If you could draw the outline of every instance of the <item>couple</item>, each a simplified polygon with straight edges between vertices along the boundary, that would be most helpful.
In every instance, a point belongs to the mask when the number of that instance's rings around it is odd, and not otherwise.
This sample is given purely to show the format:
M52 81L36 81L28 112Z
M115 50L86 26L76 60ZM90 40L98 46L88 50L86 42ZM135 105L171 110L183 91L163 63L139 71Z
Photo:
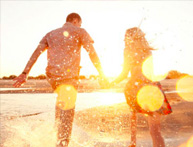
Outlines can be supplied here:
M100 83L102 86L109 85L107 80L103 72L99 59L95 50L93 46L94 41L86 31L85 29L80 28L82 21L80 16L76 13L72 13L67 16L65 24L60 28L54 30L46 34L40 42L38 46L32 55L25 68L23 72L18 77L13 80L17 81L12 85L15 87L19 87L26 82L29 73L32 67L42 52L44 52L47 48L47 60L48 64L46 70L47 79L58 96L56 100L55 115L55 123L57 127L57 147L68 147L70 139L75 109L75 105L77 94L79 72L81 45L87 51L92 62L99 74L101 79ZM127 30L125 36L124 63L124 67L122 72L119 77L114 80L110 85L111 87L120 82L127 77L129 72L131 72L131 77L129 81L126 85L125 91L125 95L128 105L132 108L131 117L131 142L130 147L136 147L136 113L140 112L148 114L149 129L152 137L154 147L165 147L164 139L162 138L160 130L160 122L161 114L167 114L171 113L171 108L166 99L165 98L166 107L162 107L162 111L157 112L148 112L143 110L136 102L136 95L138 90L144 85L153 83L142 74L142 63L147 57L151 55L151 48L145 38L145 35L139 28L135 27ZM137 81L139 84L135 85Z

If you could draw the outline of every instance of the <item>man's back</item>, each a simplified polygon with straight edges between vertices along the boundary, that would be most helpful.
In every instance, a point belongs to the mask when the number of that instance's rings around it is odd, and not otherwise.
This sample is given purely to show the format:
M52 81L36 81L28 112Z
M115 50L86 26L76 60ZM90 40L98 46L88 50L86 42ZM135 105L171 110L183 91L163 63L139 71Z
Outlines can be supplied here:
M40 43L46 43L48 47L48 65L46 69L46 73L49 78L59 79L73 78L78 77L79 71L80 61L81 45L85 46L93 42L92 38L89 35L85 30L75 26L70 23L66 22L63 27L57 29L50 32L44 37Z

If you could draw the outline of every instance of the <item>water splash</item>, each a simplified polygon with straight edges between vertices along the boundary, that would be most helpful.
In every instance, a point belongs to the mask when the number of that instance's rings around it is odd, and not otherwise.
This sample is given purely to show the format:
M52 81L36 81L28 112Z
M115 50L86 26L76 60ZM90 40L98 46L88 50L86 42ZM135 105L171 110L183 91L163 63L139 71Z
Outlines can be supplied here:
M56 128L55 130L53 121L46 121L44 120L31 117L27 117L29 118L19 118L12 120L5 120L6 122L5 129L7 133L2 136L6 139L4 139L3 147L28 147L26 146L35 147L45 146L50 147L54 147L56 142Z

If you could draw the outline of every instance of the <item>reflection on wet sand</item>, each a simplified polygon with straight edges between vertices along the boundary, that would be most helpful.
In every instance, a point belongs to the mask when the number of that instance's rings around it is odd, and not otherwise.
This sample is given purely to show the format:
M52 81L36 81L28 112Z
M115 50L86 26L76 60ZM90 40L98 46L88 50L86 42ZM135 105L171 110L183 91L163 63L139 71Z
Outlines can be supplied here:
M120 87L116 87L112 90L105 90L97 89L84 93L78 93L78 96L76 104L76 111L72 136L72 140L69 147L127 147L130 141L130 110L128 106L125 102L124 96L121 91ZM17 93L13 94L9 93L5 94L1 94L1 147L23 147L30 146L37 147L41 146L54 147L56 140L56 134L54 126L54 114L55 94L47 93L36 93L34 92L30 93L21 94ZM182 147L190 145L192 141L191 137L193 128L193 114L192 110L193 102L187 102L178 95L175 89L175 84L177 80L162 81L163 88L173 108L173 113L167 116L163 116L162 123L162 132L167 146ZM145 115L138 114L138 142L137 146L147 147L152 146ZM89 89L87 84L85 88Z

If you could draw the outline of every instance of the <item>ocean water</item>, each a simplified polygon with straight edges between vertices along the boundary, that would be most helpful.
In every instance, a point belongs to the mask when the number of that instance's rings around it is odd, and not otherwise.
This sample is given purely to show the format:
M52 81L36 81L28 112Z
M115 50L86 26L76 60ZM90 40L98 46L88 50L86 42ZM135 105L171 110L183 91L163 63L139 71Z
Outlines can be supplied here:
M39 94L34 93L32 94L26 93L28 94L23 93L25 94L1 94L1 100L0 98L1 105L1 109L0 107L1 113L1 117L7 117L11 116L15 114L20 115L25 115L33 113L41 113L54 111L57 94L53 93L43 93ZM76 104L76 111L79 111L85 109L103 105L109 105L118 103L125 102L124 94L122 93L109 92L107 93L98 92L94 92L92 93L78 93Z
M0 108L1 130L1 147L45 147L43 146L50 147L54 147L56 142L56 132L54 126L54 120L55 102L57 95L53 93L53 94L48 93L34 94L1 94L0 102L1 106ZM117 93L111 92L107 93L97 92L92 93L78 93L76 104L76 112L86 109L103 105L109 105L118 103L125 102L125 99L123 93ZM89 139L88 134L79 127L74 124L73 131L73 140L70 147L88 146L89 147L95 146L93 145L96 141L93 139ZM74 135L78 133L80 135ZM85 137L80 140L83 136Z
M0 117L1 121L0 126L1 139L0 144L1 147L55 147L56 141L56 129L54 126L54 119L55 103L57 95L54 93L32 93L34 94L26 93L21 94L0 94ZM75 110L77 114L80 111L85 110L99 106L106 105L104 106L125 102L124 93L106 92L102 92L78 93ZM120 141L113 138L108 142L102 142L102 139L98 138L87 133L88 132L82 129L84 128L74 123L73 124L72 138L69 147L127 147L130 141L129 137L127 141ZM170 133L170 137L165 138L166 147L185 147L188 145L180 145L186 142L192 135L189 130L189 136L176 136L176 132ZM152 142L149 133L143 132L146 133L142 136L138 135L138 142L137 147L152 147ZM190 147L193 146L191 143Z

